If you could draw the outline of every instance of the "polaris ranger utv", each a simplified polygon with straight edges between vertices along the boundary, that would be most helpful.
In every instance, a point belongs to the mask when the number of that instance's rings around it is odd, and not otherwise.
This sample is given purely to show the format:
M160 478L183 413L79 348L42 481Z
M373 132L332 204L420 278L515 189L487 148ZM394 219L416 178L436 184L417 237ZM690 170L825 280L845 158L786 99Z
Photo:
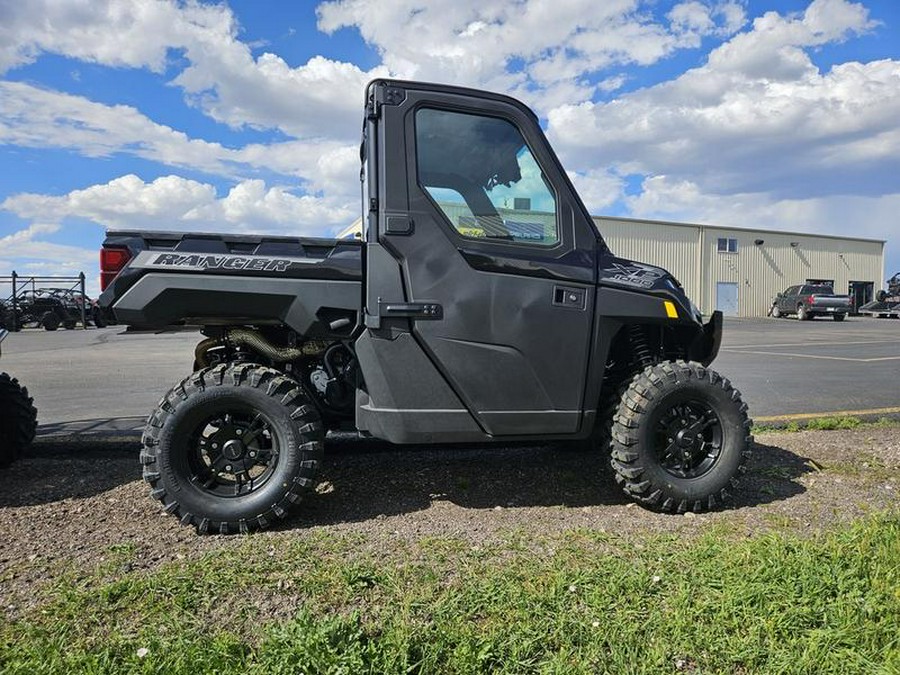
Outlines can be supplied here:
M286 515L314 485L326 430L345 428L401 445L591 439L610 454L615 475L627 494L648 508L678 512L711 509L724 499L744 466L751 442L747 408L730 382L708 368L719 348L723 320L717 311L706 325L678 282L662 269L617 258L608 249L541 130L536 116L523 104L505 96L454 87L378 79L367 86L361 159L367 224L364 241L124 231L109 232L101 253L102 303L120 323L157 329L181 324L200 326L204 338L196 347L194 372L167 393L147 422L142 451L143 476L166 511L202 532L235 532L261 528Z

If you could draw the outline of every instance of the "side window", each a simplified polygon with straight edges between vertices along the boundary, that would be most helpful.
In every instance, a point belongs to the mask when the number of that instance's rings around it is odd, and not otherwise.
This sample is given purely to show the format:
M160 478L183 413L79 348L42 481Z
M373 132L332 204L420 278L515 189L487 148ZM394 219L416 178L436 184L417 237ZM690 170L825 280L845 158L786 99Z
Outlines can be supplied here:
M416 145L418 181L459 234L465 237L549 246L559 243L555 196L521 133L512 123L499 118L442 110L423 108L416 112Z
M726 238L722 237L717 239L717 251L721 253L737 253L737 238Z

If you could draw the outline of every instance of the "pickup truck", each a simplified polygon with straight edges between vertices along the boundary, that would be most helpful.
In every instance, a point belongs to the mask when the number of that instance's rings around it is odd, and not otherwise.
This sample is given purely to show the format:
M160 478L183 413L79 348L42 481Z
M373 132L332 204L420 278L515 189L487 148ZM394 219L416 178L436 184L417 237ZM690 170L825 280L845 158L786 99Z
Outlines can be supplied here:
M809 320L819 316L830 316L836 321L843 321L851 309L851 300L849 295L835 295L832 287L825 285L793 285L775 297L771 310L771 316L778 318L794 313L800 321Z
M718 353L722 330L721 312L705 322L676 279L661 268L615 257L606 245L530 109L510 97L458 87L379 79L366 88L361 156L366 227L364 241L283 237L123 231L109 231L101 252L101 305L121 324L157 329L195 325L202 335L194 354L194 370L165 394L146 424L141 455L144 479L166 511L200 532L233 533L262 528L293 511L314 486L326 430L345 429L399 444L589 441L608 457L620 485L630 497L648 508L677 513L715 508L728 496L745 466L752 442L747 407L729 381L708 367Z

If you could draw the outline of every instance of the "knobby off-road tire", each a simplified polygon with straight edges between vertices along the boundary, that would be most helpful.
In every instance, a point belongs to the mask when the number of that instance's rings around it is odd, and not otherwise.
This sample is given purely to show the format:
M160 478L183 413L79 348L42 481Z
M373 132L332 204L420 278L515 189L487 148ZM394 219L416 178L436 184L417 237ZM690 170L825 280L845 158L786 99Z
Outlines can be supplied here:
M771 309L770 315L774 318L778 319L782 317L782 313L780 309L777 305L774 305Z
M34 438L37 424L36 418L37 412L26 388L21 386L16 379L12 378L7 373L0 373L0 466L5 466L11 463L21 455L30 445Z
M104 328L108 325L101 309L95 307L92 311L91 316L91 320L97 328Z
M805 321L811 319L811 315L807 309L804 305L799 305L797 309L797 317L799 321Z
M839 322L844 320L846 316L846 315L841 313L837 313L833 315L833 320Z
M54 331L58 329L60 325L60 321L57 315L52 312L46 312L41 318L40 322L44 329L48 331Z
M162 503L165 510L201 533L242 533L267 527L290 512L312 488L323 453L324 432L320 417L296 382L273 369L253 364L220 364L194 373L168 392L147 421L140 458L144 480L151 486L151 495Z
M729 381L714 371L694 362L674 361L648 367L633 377L625 390L613 419L611 449L611 462L617 481L628 495L645 507L665 512L698 512L713 508L725 500L745 468L752 442L747 407Z

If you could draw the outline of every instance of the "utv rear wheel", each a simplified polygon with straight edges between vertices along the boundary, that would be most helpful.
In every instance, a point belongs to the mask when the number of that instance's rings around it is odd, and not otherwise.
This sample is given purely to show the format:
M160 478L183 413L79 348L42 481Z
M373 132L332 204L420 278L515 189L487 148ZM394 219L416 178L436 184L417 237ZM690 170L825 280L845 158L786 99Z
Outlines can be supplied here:
M628 495L644 506L666 512L701 511L711 509L726 499L729 490L737 484L737 476L744 472L752 441L746 406L728 380L700 364L675 361L651 366L633 377L621 399L612 424L612 465L618 482Z
M29 447L34 438L36 429L36 410L26 388L22 387L17 380L4 373L0 373L0 466L5 466L13 462L23 452Z
M222 364L194 373L166 395L148 421L143 440L142 463L144 480L151 485L151 495L163 503L165 511L178 517L183 525L192 525L201 533L233 533L261 529L284 517L312 487L322 457L324 434L319 415L295 382L273 369L251 364Z
M839 322L844 320L846 316L845 314L841 313L837 313L833 315L833 320Z

